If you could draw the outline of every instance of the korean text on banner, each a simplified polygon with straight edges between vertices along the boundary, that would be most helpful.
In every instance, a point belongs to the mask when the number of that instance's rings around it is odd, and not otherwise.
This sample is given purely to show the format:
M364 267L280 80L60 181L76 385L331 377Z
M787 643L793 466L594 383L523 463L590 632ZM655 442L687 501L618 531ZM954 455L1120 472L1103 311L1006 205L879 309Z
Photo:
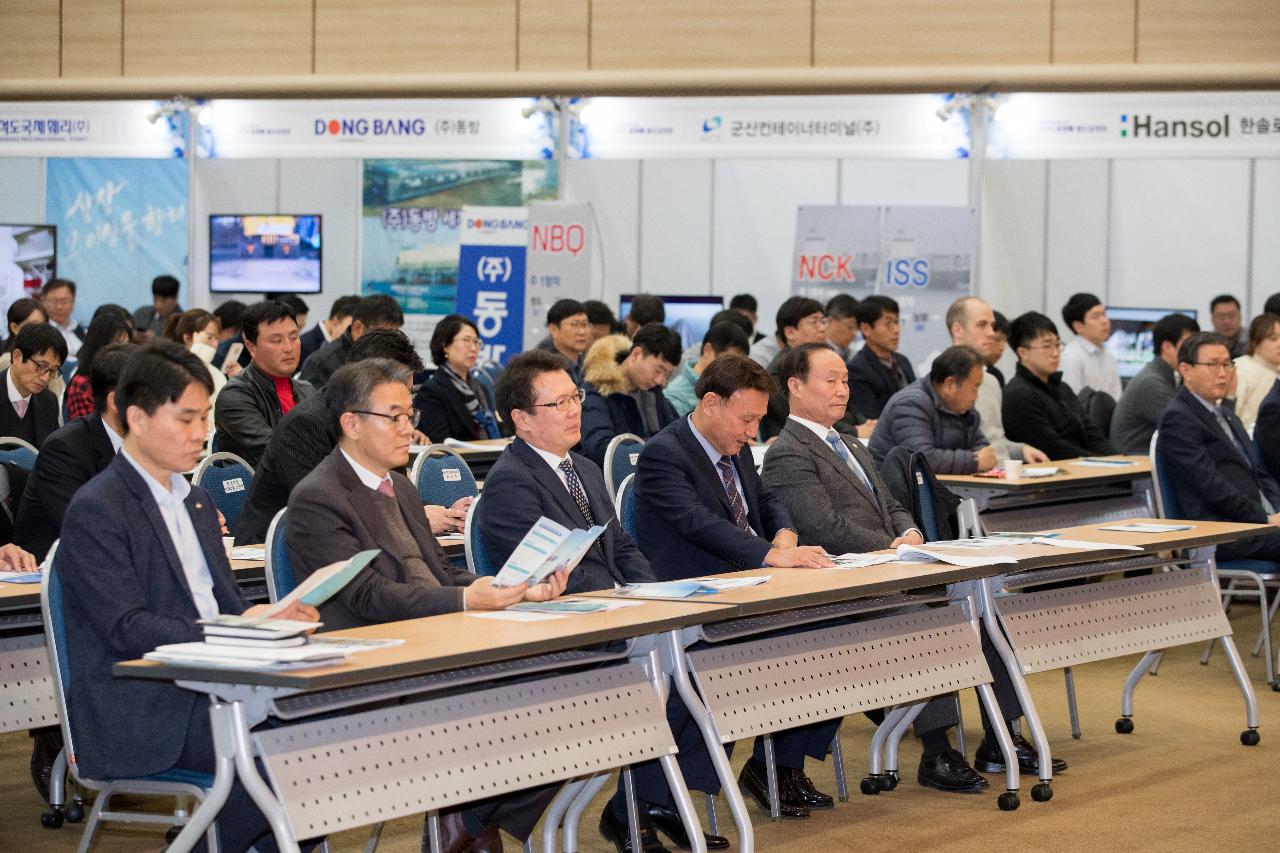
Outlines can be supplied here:
M523 207L481 207L465 206L462 213L462 233L458 256L457 313L475 320L481 341L480 360L503 363L523 349L523 333L527 242L529 233L529 210Z
M546 334L546 314L551 305L561 299L585 300L590 298L592 278L592 244L594 237L592 211L589 203L563 202L532 202L529 208L529 249L527 257L527 283L525 292L523 350L533 349Z
M159 101L104 101L100 102L28 102L0 104L0 156L25 157L102 157L161 159L184 157L189 117L184 110L164 112Z

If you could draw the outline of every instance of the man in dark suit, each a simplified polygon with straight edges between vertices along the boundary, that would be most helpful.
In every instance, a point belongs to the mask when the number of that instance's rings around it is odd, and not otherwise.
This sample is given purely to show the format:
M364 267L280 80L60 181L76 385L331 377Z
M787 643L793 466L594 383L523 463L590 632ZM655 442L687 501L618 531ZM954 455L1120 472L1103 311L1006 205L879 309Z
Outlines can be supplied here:
M326 401L333 428L339 435L337 448L297 486L290 499L286 539L295 575L300 582L321 567L369 548L383 549L375 560L321 608L326 628L340 629L468 610L499 610L524 599L542 601L561 594L566 579L562 572L535 586L494 587L491 577L478 578L463 569L451 568L427 523L416 487L397 470L406 464L417 418L410 393L412 374L406 366L386 359L368 359L339 368L326 386ZM442 814L441 829L446 853L502 851L499 827L522 839L528 836L558 786L544 786Z
M543 516L572 529L604 524L605 530L578 566L569 575L567 592L576 593L610 588L615 585L655 580L647 560L620 526L598 465L571 450L581 438L582 392L575 385L562 356L535 349L511 359L495 385L498 410L504 421L515 426L516 439L501 455L486 477L484 495L476 509L480 534L495 566L503 565L531 527ZM661 802L647 802L641 813L643 849L652 853L660 847L652 829L655 825L686 850L690 844L677 812ZM622 787L602 813L601 833L622 851L630 849ZM726 838L707 836L707 849L724 849L729 846Z
M353 309L360 301L360 296L348 295L340 297L333 302L328 319L322 320L309 330L300 336L300 363L305 364L310 355L328 343L340 337L351 323Z
M763 467L763 481L784 503L804 541L817 542L830 553L859 553L910 544L923 544L923 536L909 512L898 503L879 473L870 453L860 442L833 429L845 412L848 395L847 369L838 355L823 345L808 345L796 349L780 364L780 376L788 393L791 416L778 439L769 449ZM988 786L987 781L970 767L964 755L952 748L947 730L959 723L955 702L947 696L931 700L914 724L924 746L917 777L919 784L950 792L975 792ZM1006 722L1011 724L1022 712L1008 674L995 649L983 643L995 679L996 693ZM975 763L986 772L1004 772L1003 756L984 713L985 737L977 751ZM1034 772L1039 762L1035 749L1010 726L1022 769ZM1054 772L1066 770L1066 762L1054 758Z
M864 339L864 346L849 362L851 400L855 409L868 420L877 420L890 397L915 379L914 371L908 359L898 351L901 333L899 304L888 296L872 295L861 301L855 310L859 329Z
M55 565L63 586L67 653L73 674L67 699L76 730L77 763L89 778L138 777L177 768L212 773L214 753L206 697L165 682L114 678L114 663L137 658L163 644L200 641L203 635L197 620L224 613L252 615L265 607L251 606L242 598L223 549L216 507L206 491L187 482L181 473L193 467L204 448L212 385L206 366L198 357L166 341L131 355L120 377L115 394L125 443L108 468L79 490L67 511ZM217 820L223 850L275 849L265 820L238 780ZM316 610L297 603L280 616L315 621Z
M1234 368L1226 340L1215 334L1201 332L1188 337L1178 348L1178 370L1183 386L1166 406L1160 421L1157 452L1164 478L1172 487L1182 515L1191 519L1280 525L1280 487L1256 459L1249 436L1231 407L1222 405ZM1250 559L1280 561L1280 535L1260 535L1218 546L1218 559Z
M39 449L47 437L59 427L59 407L56 395L46 387L58 373L67 356L67 343L60 331L45 322L23 326L14 337L10 367L3 372L8 404L0 404L0 436L20 438Z
M821 343L825 341L828 322L821 303L809 297L793 296L783 302L776 313L776 338L780 349L765 367L777 386L777 370L781 359L790 348L809 343ZM765 417L761 421L761 438L767 440L776 436L781 430L787 419L787 406L785 394L777 390L770 398ZM856 431L856 418L845 425L849 431Z
M652 438L641 451L637 468L635 513L638 543L659 578L677 579L762 566L787 567L826 567L832 565L819 546L799 546L794 524L779 497L761 483L748 444L753 440L775 386L765 369L748 357L727 354L709 364L694 389L699 401L691 415L676 421ZM810 808L831 808L832 798L815 789L803 770L804 757L825 758L839 721L829 721L780 732L775 739L782 815L791 818L807 818ZM763 739L757 739L754 755L745 766L739 780L742 787L767 809Z
M349 326L342 334L316 351L303 365L299 378L317 388L324 386L335 371L350 360L353 344L365 333L374 329L400 329L404 323L404 315L399 303L390 296L378 294L361 298L352 309L352 318Z

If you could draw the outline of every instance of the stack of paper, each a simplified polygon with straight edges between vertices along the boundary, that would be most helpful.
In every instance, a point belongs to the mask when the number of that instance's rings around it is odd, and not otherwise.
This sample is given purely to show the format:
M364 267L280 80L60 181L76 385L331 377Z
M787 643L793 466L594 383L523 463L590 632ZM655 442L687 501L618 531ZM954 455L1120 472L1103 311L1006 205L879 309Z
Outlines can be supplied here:
M901 562L918 563L941 562L951 565L966 567L974 567L995 564L1014 564L1018 561L1014 557L981 554L967 555L950 554L932 547L901 545L896 549L896 560Z
M545 517L540 518L526 534L493 580L494 587L510 587L526 582L534 585L557 571L573 571L606 527L597 525L587 529L571 530Z
M32 572L22 572L0 571L0 582L20 584L39 584L42 578L42 573L38 571Z
M616 590L614 595L632 596L640 598L666 598L675 599L714 594L723 591L766 583L772 578L767 575L720 579L712 579L706 578L675 581L630 584Z
M306 635L317 628L320 623L270 618L266 615L244 616L223 614L210 619L198 620L203 629L206 643L217 645L230 645L244 647L268 647L275 648L303 646L306 642Z
M228 646L197 642L161 646L154 651L144 655L144 659L166 663L231 669L276 670L298 669L336 664L346 660L346 652L308 644L290 648L279 648L268 645L258 646Z

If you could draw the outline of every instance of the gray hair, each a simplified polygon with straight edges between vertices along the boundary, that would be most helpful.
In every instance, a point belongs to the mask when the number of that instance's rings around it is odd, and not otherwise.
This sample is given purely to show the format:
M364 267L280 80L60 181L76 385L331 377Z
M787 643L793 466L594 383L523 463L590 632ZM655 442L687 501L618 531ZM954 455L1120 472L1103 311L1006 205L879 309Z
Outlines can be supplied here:
M386 358L372 358L346 364L334 372L325 388L326 406L332 427L337 435L341 435L340 417L346 412L370 409L372 395L377 386L390 383L409 384L412 380L412 371L402 363Z

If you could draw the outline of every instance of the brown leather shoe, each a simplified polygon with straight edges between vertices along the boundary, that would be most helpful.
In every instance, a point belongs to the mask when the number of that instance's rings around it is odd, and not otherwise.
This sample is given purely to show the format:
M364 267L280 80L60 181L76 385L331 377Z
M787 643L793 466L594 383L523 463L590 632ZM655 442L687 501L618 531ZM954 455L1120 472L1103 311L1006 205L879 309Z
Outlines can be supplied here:
M503 849L501 833L495 825L486 825L480 833L476 835L468 853L502 853Z
M459 809L439 814L441 853L467 853L472 850L472 846L476 840L466 829L462 817L462 813ZM422 853L431 853L428 824L424 822L422 845ZM502 850L499 842L497 850Z

